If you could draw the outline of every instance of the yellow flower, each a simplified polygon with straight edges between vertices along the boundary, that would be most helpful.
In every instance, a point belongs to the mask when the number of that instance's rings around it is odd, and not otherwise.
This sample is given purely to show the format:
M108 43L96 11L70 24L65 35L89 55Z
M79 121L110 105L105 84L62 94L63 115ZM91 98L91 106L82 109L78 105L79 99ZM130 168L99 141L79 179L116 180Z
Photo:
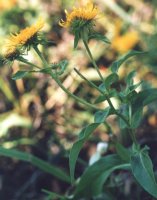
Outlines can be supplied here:
M19 53L19 50L23 47L27 47L32 44L35 40L38 32L39 32L39 30L43 28L44 24L44 21L41 19L40 18L36 24L26 28L20 31L20 33L16 34L11 34L11 35L6 41L6 43L3 50L3 54L5 58L8 58L14 56Z
M130 32L123 34L125 35L115 37L112 43L112 47L117 51L121 53L124 53L131 49L137 44L139 40L139 36L137 32L136 31L132 31Z
M84 6L77 8L73 8L73 9L69 14L65 9L66 17L66 21L62 20L59 22L60 26L66 27L70 27L72 26L74 21L77 20L89 21L89 22L93 20L97 15L99 11L97 7L98 6L94 6L93 3L90 2L88 3Z
M115 22L115 31L114 36L112 42L112 48L118 52L123 54L124 53L125 53L131 49L138 43L139 39L139 35L137 31L133 31L133 30L127 32L123 34L120 34L122 27L122 22L118 20L118 21Z
M8 1L4 0L0 0L0 9L1 11L12 8L14 6L17 4L17 0L6 0Z

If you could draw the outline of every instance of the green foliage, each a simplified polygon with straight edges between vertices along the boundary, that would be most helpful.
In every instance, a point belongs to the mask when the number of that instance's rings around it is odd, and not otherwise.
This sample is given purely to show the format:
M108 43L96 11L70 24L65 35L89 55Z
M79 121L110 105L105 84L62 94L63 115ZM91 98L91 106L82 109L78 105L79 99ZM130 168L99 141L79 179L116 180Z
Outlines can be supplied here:
M78 139L73 145L71 149L69 159L70 171L71 181L74 182L74 174L76 162L80 151L83 146L84 142L85 143L89 137L93 132L99 125L99 123L93 123L89 125L82 129L83 130L79 133L79 137Z
M155 179L152 162L148 154L147 149L148 148L145 148L141 150L134 150L132 157L131 155L131 160L130 164L131 164L132 173L136 179L139 184L149 193L156 198L157 198L157 183Z
M144 53L145 52L141 52L132 50L133 51L131 51L127 53L123 56L118 59L118 60L113 62L111 66L111 70L113 73L117 73L119 69L119 68L125 61L133 56L139 55Z
M86 20L80 17L76 18L70 23L70 30L74 35L74 49L76 49L80 40L82 40L88 54L91 62L95 68L100 78L101 82L96 83L90 79L85 78L81 73L77 71L81 78L89 84L98 94L94 103L97 104L106 101L109 105L107 108L104 104L98 105L94 105L88 101L90 97L85 100L77 95L77 91L73 94L62 82L62 76L64 74L69 63L67 60L62 60L56 63L48 63L46 58L44 57L47 52L43 49L44 54L38 49L38 45L41 44L46 47L49 43L45 37L47 35L41 35L37 33L39 37L33 40L34 36L29 40L30 44L27 48L21 44L18 55L14 56L11 61L16 60L28 65L27 71L21 69L14 74L11 79L15 80L22 79L32 72L42 73L47 76L49 75L60 87L65 92L71 97L73 97L77 102L89 107L94 115L94 122L83 128L80 132L77 140L73 145L70 151L69 160L70 176L65 173L64 171L53 165L36 157L37 156L12 149L6 149L1 146L0 149L0 155L9 157L28 162L42 170L69 184L72 183L74 187L66 192L68 197L45 190L42 190L48 195L47 200L58 198L62 200L71 199L99 199L98 195L105 196L104 199L110 199L106 191L110 187L117 185L115 183L107 186L107 180L115 170L127 170L127 172L132 173L139 185L151 195L157 199L157 185L154 174L152 162L147 152L147 148L141 149L136 140L135 133L140 124L143 114L143 108L149 104L157 100L157 89L148 89L138 92L135 90L140 86L142 82L134 84L134 78L136 74L135 70L129 72L125 79L121 81L118 72L121 65L133 56L142 55L146 52L134 51L130 51L112 63L110 67L111 73L104 78L104 75L99 68L88 46L88 42L93 39L109 44L110 42L106 36L94 31L95 20ZM83 146L96 129L101 124L105 124L107 131L113 133L112 128L106 121L107 117L112 114L116 116L119 123L120 133L124 128L134 144L132 150L129 150L115 140L118 140L112 136L112 138L113 152L115 149L117 154L107 155L103 157L99 148L97 147L95 155L98 155L99 160L90 166L84 165L86 168L75 183L75 169L79 154ZM1 120L0 118L0 125L1 131L0 136L4 136L9 129L15 125L25 127L30 127L31 123L27 118L16 115L16 118L8 118ZM12 22L14 24L16 19L21 15L19 25L22 29L26 25L24 16L22 12L31 16L35 16L36 12L32 10L20 10L17 8L13 8L11 12L9 11L5 12L1 17L6 17L6 22L5 26ZM41 67L39 67L23 57L33 46L33 48L39 57ZM111 97L115 97L118 102L118 109L110 99ZM10 101L15 101L16 97L11 96L9 92L6 96ZM0 86L1 90L6 94L6 87ZM16 146L19 140L13 140ZM17 105L12 109L17 110ZM45 107L45 100L42 99ZM44 114L48 114L47 110ZM3 60L0 57L0 62ZM61 150L63 148L60 144ZM114 175L118 178L117 174ZM5 123L7 120L7 126ZM57 138L57 142L60 143ZM2 83L1 78L0 83Z
M109 39L105 36L97 32L92 32L94 33L90 33L88 36L88 40L93 39L99 40L105 43L111 44L110 43Z
M106 90L109 90L112 84L118 81L119 77L116 73L114 73L110 74L107 78L106 76L105 82L105 86Z
M95 113L94 120L95 123L103 123L108 116L109 115L110 107L108 107L103 110L104 111L99 111Z
M119 156L115 155L110 155L103 158L102 158L91 166L87 168L87 169L82 176L75 192L75 198L73 199L78 199L82 197L90 198L91 197L96 196L102 192L103 186L103 185L112 172L119 169L130 169L130 167L129 163L126 163L121 160Z
M27 153L22 152L17 150L11 149L6 149L2 147L0 147L0 155L6 156L9 157L18 159L24 161L29 162L33 165L46 172L52 175L61 180L69 183L70 180L68 175L57 167L50 164L49 163L38 158L37 157Z
M27 71L17 71L14 75L13 73L12 79L15 80L21 79L25 77L29 72Z
M56 200L56 198L59 198L61 200L67 200L67 198L65 198L65 197L53 192L48 191L44 189L42 190L46 195L47 193L47 196L45 200Z
M123 146L123 145L118 142L116 142L115 146L117 154L119 154L117 155L121 157L120 158L124 161L129 162L130 160L130 151Z

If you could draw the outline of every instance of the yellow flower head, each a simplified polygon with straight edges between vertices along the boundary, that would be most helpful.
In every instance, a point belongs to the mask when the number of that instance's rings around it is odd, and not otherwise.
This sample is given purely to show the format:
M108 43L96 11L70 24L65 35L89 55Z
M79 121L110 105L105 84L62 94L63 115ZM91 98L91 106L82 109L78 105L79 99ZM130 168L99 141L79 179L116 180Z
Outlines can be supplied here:
M75 21L76 23L76 27L81 26L78 28L80 28L89 22L89 23L92 22L92 21L97 15L99 11L97 7L93 5L94 4L90 2L88 3L84 6L77 8L73 8L73 9L69 14L65 9L66 16L66 20L61 20L59 23L60 26L65 27L71 27L73 29L75 28ZM73 32L73 30L71 31Z
M0 11L6 10L11 8L17 4L17 0L6 0L8 1L4 0L0 0Z
M60 26L70 28L70 30L75 37L74 42L74 48L76 48L79 40L81 39L86 40L88 40L88 37L91 32L93 32L94 20L94 18L98 15L99 11L98 7L96 6L90 1L91 2L86 3L86 5L82 6L78 7L80 8L76 8L74 7L72 11L68 13L65 9L66 16L66 20L65 21L61 19L59 23Z
M139 40L139 36L137 32L135 31L130 31L130 32L123 34L125 35L115 37L112 43L112 47L117 51L120 53L124 53L128 51L134 47L138 42Z
M26 28L20 31L20 33L16 34L11 34L11 35L6 41L6 43L4 47L3 54L5 58L9 58L18 54L19 54L19 50L24 47L26 47L26 48L34 42L38 33L40 29L42 29L44 25L44 22L41 18L36 24Z

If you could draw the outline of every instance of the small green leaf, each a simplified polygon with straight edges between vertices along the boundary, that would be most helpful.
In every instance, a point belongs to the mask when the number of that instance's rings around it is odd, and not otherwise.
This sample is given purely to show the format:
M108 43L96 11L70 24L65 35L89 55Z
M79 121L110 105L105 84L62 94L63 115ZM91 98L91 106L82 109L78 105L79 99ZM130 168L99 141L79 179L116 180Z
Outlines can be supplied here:
M68 65L68 61L67 60L63 60L59 62L58 65L60 69L58 72L58 75L62 75L65 71Z
M109 98L113 97L117 97L117 95L118 95L116 90L114 89L110 89L108 92L108 96ZM94 103L96 103L94 104L100 103L106 100L106 95L102 95L98 96ZM99 86L99 88L100 88L100 87Z
M89 41L91 39L101 40L100 41L110 44L111 43L107 37L99 33L95 32L93 33L91 33L88 37Z
M66 198L65 197L54 192L51 192L47 190L43 189L42 188L42 192L46 193L48 196L45 200L56 200L56 198L59 198L61 200L66 200Z
M99 85L99 89L103 92L106 91L106 87L104 83L102 83Z
M103 110L104 111L99 111L95 113L94 118L94 122L97 123L103 123L109 114L110 108L111 107L108 107Z
M143 109L141 108L140 108L136 110L137 111L133 113L131 120L131 126L133 129L138 127L142 119L142 115L143 111L142 113Z
M69 162L70 168L70 172L71 180L73 183L74 179L74 174L76 162L80 151L83 145L86 141L88 138L99 125L99 123L93 123L89 125L82 129L80 133L79 134L79 138L73 145L70 151Z
M85 197L90 199L92 197L98 195L102 192L103 186L107 179L114 170L121 169L130 169L130 164L126 163L120 159L120 157L116 155L110 155L103 158L102 158L89 167L87 169L82 176L77 186L75 193L75 199L81 199L82 197L85 198Z
M119 77L116 73L114 73L110 74L107 78L106 76L105 82L105 86L107 90L109 89L112 84L118 81Z
M106 97L101 95L99 96L98 97L95 101L94 103L96 103L94 104L100 103L106 100Z
M126 119L128 119L129 113L128 105L127 104L123 104L120 109L121 114L124 116L125 116ZM124 120L120 118L119 119L119 125L121 129L127 128L128 126Z
M117 154L120 156L123 161L125 161L129 162L130 160L130 151L123 146L123 145L117 142L116 145L115 144Z
M13 80L17 80L22 78L26 76L29 72L27 71L18 71L14 74L13 74L12 78Z
M147 151L144 149L140 151L139 151L131 156L131 166L132 172L135 178L140 185L150 194L154 197L157 198L157 183L154 175L152 162L149 156Z
M135 110L142 108L147 105L157 100L157 89L147 89L142 91L138 93L137 93L136 97L133 99L132 103L133 113L137 111Z
M133 84L133 79L136 74L136 71L134 70L130 72L126 78L126 82L128 87L132 86Z
M119 67L128 59L131 57L136 55L146 53L144 52L137 51L131 50L133 51L130 51L126 54L118 59L117 61L113 62L113 64L111 66L111 71L114 73L118 72Z

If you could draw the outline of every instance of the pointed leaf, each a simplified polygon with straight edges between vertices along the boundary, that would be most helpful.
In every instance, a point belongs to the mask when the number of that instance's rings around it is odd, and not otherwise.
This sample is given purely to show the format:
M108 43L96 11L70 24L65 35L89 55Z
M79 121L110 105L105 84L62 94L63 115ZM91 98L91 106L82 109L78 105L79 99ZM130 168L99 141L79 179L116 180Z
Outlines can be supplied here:
M145 150L143 150L131 156L131 166L132 172L135 178L140 185L149 193L156 198L157 198L157 183L154 175L152 162L148 154Z
M131 127L134 129L138 127L142 119L142 117L143 111L142 113L143 109L141 108L140 108L136 110L137 111L133 113L131 121Z
M136 74L136 71L134 70L130 72L126 78L126 82L128 87L132 86L133 84L133 79Z
M68 65L68 61L67 60L63 60L59 62L58 65L60 68L59 72L58 70L58 75L62 75L66 69Z
M131 57L136 55L145 53L146 52L135 51L133 50L129 52L123 56L118 59L117 61L113 62L113 64L111 66L111 71L114 73L118 72L119 67L128 59Z
M54 176L64 181L69 183L70 179L68 175L62 170L61 170L57 167L52 165L45 161L31 154L23 152L13 149L6 149L2 147L0 147L0 155L6 156L9 157L18 159L24 161L29 162L33 165L46 172L53 175Z
M75 192L75 199L80 199L83 197L90 198L97 195L101 193L103 188L103 185L112 172L117 169L130 169L130 164L126 163L121 160L119 156L115 155L110 155L103 158L102 158L89 167L87 169L82 176L78 185Z
M100 103L106 100L106 97L101 95L99 96L98 96L94 103L96 103L94 104Z
M115 144L117 154L120 156L123 161L125 161L129 162L130 160L130 153L128 149L127 149L121 144L117 142L116 145Z
M74 179L74 174L76 162L81 149L83 145L88 138L99 125L99 123L93 123L89 125L82 129L82 130L79 135L79 139L74 143L71 149L69 158L70 172L71 180L73 183Z
M18 71L14 74L13 74L12 78L13 80L17 80L22 78L26 76L29 72L27 71Z
M157 89L148 89L144 90L138 93L132 102L133 113L134 112L136 112L136 110L142 108L147 105L157 100Z
M119 77L116 73L113 73L109 75L105 80L105 86L107 90L109 89L112 84L118 81Z
M99 111L95 113L94 118L94 122L97 123L103 123L109 114L110 108L111 107L108 107L102 111Z

